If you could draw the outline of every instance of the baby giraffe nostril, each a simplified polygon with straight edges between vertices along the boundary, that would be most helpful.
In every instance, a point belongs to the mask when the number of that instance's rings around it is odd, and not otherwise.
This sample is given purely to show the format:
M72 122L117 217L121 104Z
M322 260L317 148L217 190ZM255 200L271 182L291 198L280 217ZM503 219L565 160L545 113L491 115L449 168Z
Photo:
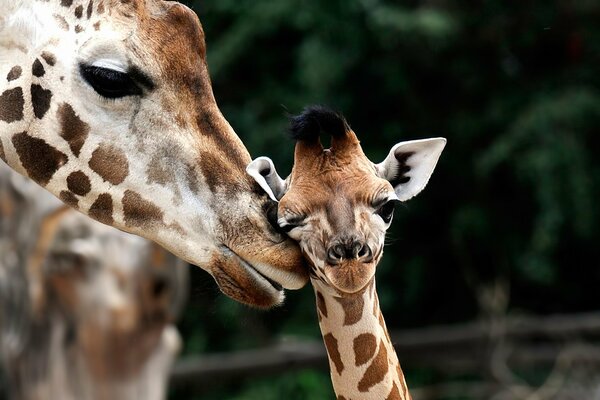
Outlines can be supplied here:
M358 258L362 257L361 254L362 253L365 251L365 247L362 243L358 242L354 242L351 247L351 252L352 258L358 259Z
M327 261L331 264L339 264L344 257L345 255L345 247L340 244L339 244L329 248L328 253L327 252L328 259Z

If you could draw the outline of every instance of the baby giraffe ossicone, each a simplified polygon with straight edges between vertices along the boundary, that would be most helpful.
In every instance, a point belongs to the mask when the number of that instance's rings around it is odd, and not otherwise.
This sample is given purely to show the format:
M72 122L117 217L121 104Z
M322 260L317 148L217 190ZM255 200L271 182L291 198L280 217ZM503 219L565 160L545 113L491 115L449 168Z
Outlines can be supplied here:
M406 400L411 398L397 357L380 310L375 284L375 269L382 257L386 231L391 225L395 202L408 200L417 194L426 186L446 143L444 137L397 143L383 162L374 165L364 154L357 137L341 115L322 107L309 107L301 114L291 119L290 133L296 141L294 165L290 176L285 180L279 177L271 160L265 157L257 158L246 169L274 201L278 201L278 225L298 242L311 267L310 275L316 298L320 328L328 355L333 386L338 400ZM331 135L331 148L325 150L319 139L322 133Z

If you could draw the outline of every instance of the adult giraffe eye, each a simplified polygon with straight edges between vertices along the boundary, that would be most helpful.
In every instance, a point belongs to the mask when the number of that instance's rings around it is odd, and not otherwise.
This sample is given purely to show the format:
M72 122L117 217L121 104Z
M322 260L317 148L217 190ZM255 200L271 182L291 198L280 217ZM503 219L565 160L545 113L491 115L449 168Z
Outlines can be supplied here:
M102 67L82 65L80 69L81 74L85 81L100 95L106 98L115 99L124 97L141 95L143 93L141 88L132 78L128 73Z
M386 224L391 222L393 215L396 201L394 200L390 200L378 208L376 212L382 219Z

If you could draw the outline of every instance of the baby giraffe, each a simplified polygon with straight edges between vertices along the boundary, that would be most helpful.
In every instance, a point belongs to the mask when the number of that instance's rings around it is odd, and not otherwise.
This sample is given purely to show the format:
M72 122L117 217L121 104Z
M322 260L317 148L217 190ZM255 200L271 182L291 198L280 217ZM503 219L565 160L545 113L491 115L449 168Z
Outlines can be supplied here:
M365 156L356 136L341 115L321 107L309 107L300 116L292 117L290 132L296 141L294 166L291 174L285 181L279 177L271 160L265 157L258 158L247 167L248 171L273 200L278 201L278 225L298 242L311 267L310 275L316 298L320 328L328 354L333 386L338 400L406 400L411 398L379 306L374 277L376 267L382 256L386 230L390 226L396 202L409 200L425 187L445 146L446 139L438 138L404 142L395 145L382 163L374 164ZM324 149L320 140L321 133L331 135L331 148Z

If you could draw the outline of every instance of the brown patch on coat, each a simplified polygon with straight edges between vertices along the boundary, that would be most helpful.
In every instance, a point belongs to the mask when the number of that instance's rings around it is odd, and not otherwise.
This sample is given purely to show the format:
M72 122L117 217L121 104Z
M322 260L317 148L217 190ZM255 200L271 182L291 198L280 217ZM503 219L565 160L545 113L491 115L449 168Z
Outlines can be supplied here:
M383 341L380 341L379 346L379 351L365 372L358 384L358 390L361 392L367 392L369 389L383 380L388 372L389 366L387 351Z
M104 13L105 9L104 4L102 1L100 1L97 7L97 13L100 14Z
M323 317L327 318L328 314L328 312L325 300L323 295L318 291L317 292L317 306L319 311L323 316Z
M93 12L93 0L90 0L87 7L86 12L86 16L88 20L90 19Z
M68 156L48 144L43 140L28 135L26 131L15 135L12 139L12 142L19 158L29 177L44 187L48 183L56 171L68 161Z
M18 79L21 75L22 73L22 69L21 67L17 65L18 66L13 66L7 75L7 78L6 78L8 82Z
M59 106L57 113L60 126L60 136L68 142L71 150L77 158L79 157L80 151L88 136L90 129L89 125L80 119L70 105L66 103L64 103Z
M43 118L50 107L50 104L52 96L52 91L48 90L37 84L33 84L31 87L31 98L35 116L39 119Z
M330 332L323 337L329 358L333 362L337 372L341 375L341 374L344 369L344 367L339 350L338 343L337 339Z
M151 159L146 172L147 176L147 181L149 184L154 183L164 186L174 181L174 177L171 170L170 172L166 167L165 169L165 163L163 158L156 156Z
M75 194L80 196L84 196L90 192L91 188L91 184L90 180L84 172L80 171L76 171L72 173L67 177L67 186L70 191Z
M344 326L349 326L357 323L362 317L364 306L364 300L361 295L346 297L335 297L335 298L341 306L344 311Z
M58 24L58 26L62 29L66 31L69 31L69 25L65 18L62 16L57 14L53 14L53 16Z
M122 202L123 206L124 220L126 225L130 227L151 228L156 226L156 224L163 224L163 211L153 203L142 198L141 195L130 190L126 190Z
M54 66L56 62L56 56L52 53L47 51L43 51L41 56L44 60L49 66Z
M23 93L21 87L15 87L17 88L7 90L3 92L0 96L0 120L9 123L20 121L23 117L24 102Z
M122 183L129 174L129 166L127 157L121 150L116 147L109 144L105 143L101 144L95 149L89 162L89 167L106 181L114 185L118 185Z
M61 191L59 195L59 199L64 203L73 208L78 208L79 199L72 193L68 191Z
M45 70L40 60L36 58L36 59L32 65L32 74L37 77L41 77L45 74Z
M61 0L61 6L68 7L70 7L72 5L73 1L74 0Z
M80 33L84 30L82 26L78 25L76 25L75 28L75 33Z
M377 339L373 334L369 333L363 333L356 337L353 341L353 348L355 355L355 365L358 366L362 365L369 361L374 355L377 349Z
M83 7L84 6L80 5L76 7L75 10L74 14L76 18L80 19L82 17L83 13Z
M93 203L88 212L88 215L94 219L100 222L108 225L112 225L114 221L113 216L113 201L111 195L105 193L99 195L95 202Z
M95 31L99 31L101 23L102 22L98 21L94 23L93 26L93 27Z
M229 190L238 192L239 188L235 179L235 172L231 170L230 165L218 156L207 151L201 153L199 163L202 174L211 192L216 192L217 187L225 187Z
M402 400L398 387L397 386L395 382L389 394L386 399L387 400Z

